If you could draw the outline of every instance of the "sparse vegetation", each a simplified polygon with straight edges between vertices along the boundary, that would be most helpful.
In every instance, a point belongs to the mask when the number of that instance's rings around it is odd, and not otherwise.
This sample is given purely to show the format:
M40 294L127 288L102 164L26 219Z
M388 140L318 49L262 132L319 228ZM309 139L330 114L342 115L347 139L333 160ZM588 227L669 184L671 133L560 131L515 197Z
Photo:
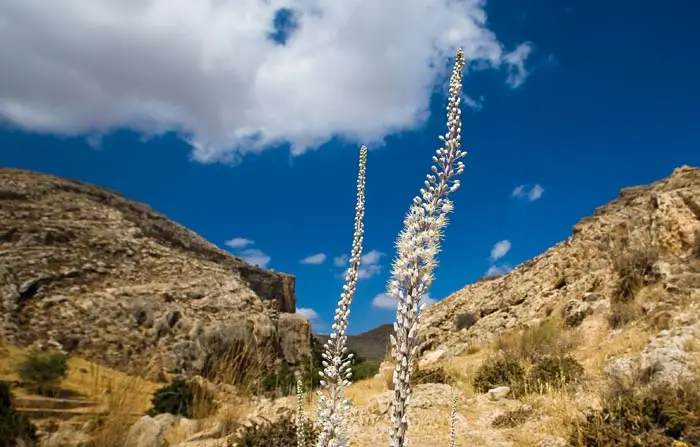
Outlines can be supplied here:
M544 388L562 388L566 385L579 382L584 373L584 368L577 360L570 356L555 356L540 358L528 373L528 389L534 391Z
M416 366L413 371L410 378L411 385L426 384L430 383L441 384L445 384L449 383L449 378L443 366L431 366L430 368L422 369Z
M611 302L610 312L608 316L608 323L611 329L615 329L619 328L635 320L639 313L636 303L631 302Z
M634 300L635 295L642 286L654 281L656 277L654 270L654 265L659 258L659 254L658 250L652 247L645 247L643 248L630 248L629 250L620 252L619 256L614 257L613 262L613 266L618 276L618 281L613 292L612 303L628 303Z
M700 260L700 228L695 230L694 239L694 241L691 252L692 257L696 259L696 260Z
M673 442L680 441L689 446L700 445L700 388L697 380L688 381L677 387L649 385L642 374L631 381L613 380L603 402L603 409L588 414L583 423L575 427L570 436L571 445L578 447L595 447L605 445L614 445L636 447L665 447L673 445L684 445Z
M543 357L552 356L566 356L574 349L577 343L575 333L565 329L553 319L548 319L519 331L507 332L498 336L494 342L494 349L501 352L506 356L524 362L532 363Z
M523 392L526 375L525 370L518 360L511 358L498 358L487 361L479 367L472 383L475 391L482 393L486 392L490 389L502 386L509 386L514 394L518 394Z
M309 447L315 445L315 440L320 432L310 421L305 421L303 429L306 442L298 446L296 422L291 417L285 416L274 422L267 422L255 424L245 428L239 436L237 436L228 443L229 447L234 445L242 447L268 447L272 446L279 447Z
M499 415L493 420L492 425L495 428L513 428L523 424L533 414L532 408L525 406L521 406L515 409L507 411Z
M37 353L28 355L24 361L19 366L17 371L24 387L28 390L43 396L51 396L57 393L60 382L66 377L68 370L67 361L68 359L66 355L60 352L48 352L44 353Z
M16 410L13 397L9 385L0 382L0 447L15 447L19 445L23 442L31 445L38 440L36 428L25 415L21 414Z
M479 319L477 315L471 312L464 312L466 313L459 314L456 318L455 323L457 331L464 329L468 329L474 325Z
M176 379L172 383L157 390L152 399L152 407L146 414L153 416L163 413L169 413L175 415L181 415L190 418L201 417L212 413L215 407L213 396L205 389L195 382L188 382L182 379Z

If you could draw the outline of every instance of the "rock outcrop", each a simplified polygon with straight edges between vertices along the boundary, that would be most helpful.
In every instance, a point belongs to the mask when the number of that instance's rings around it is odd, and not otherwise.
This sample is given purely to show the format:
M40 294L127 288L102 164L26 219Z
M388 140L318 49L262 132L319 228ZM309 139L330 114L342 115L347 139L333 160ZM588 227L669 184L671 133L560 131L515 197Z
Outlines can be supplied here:
M457 354L469 343L483 343L504 330L534 324L553 314L560 316L571 326L587 326L590 314L610 312L612 299L620 282L620 272L615 266L621 257L648 250L656 252L649 275L654 277L656 296L643 304L641 311L649 321L663 321L664 325L675 329L658 333L648 347L659 346L666 350L661 357L670 369L682 353L668 351L688 338L692 326L696 324L700 310L700 178L700 169L685 166L675 170L670 177L649 185L622 189L619 198L595 210L593 216L585 218L574 226L572 236L540 255L520 265L505 275L481 279L426 309L422 316L420 334L422 341L421 352L429 351ZM468 324L458 329L456 320L459 316ZM676 337L672 343L655 338ZM646 358L656 355L645 351Z
M165 373L190 373L200 368L210 352L233 340L245 340L260 345L272 345L292 363L309 348L310 330L308 319L283 316L283 330L279 327L280 315L295 313L295 277L258 268L214 246L193 232L140 204L102 187L24 170L1 168L0 175L0 336L24 346L40 343L51 343L95 361L130 372L156 374Z

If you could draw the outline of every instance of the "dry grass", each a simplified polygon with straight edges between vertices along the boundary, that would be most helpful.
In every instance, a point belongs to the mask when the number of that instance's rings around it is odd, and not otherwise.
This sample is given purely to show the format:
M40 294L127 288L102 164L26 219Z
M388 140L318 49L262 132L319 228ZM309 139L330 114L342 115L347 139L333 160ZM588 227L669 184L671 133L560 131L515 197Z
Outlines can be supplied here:
M500 352L506 357L525 362L532 362L540 358L548 356L565 356L571 353L576 347L580 338L576 329L566 329L558 322L551 318L540 323L521 330L505 332L495 339L492 347L494 351Z

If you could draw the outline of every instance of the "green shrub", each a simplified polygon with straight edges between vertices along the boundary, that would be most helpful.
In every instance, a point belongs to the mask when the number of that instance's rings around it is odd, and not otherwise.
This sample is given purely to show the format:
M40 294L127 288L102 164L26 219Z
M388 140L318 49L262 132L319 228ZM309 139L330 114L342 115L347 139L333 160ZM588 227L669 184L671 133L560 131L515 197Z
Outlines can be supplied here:
M458 331L464 329L468 329L474 325L479 319L477 315L473 313L469 312L464 313L460 314L456 317L455 322L457 332Z
M445 384L449 382L449 379L445 370L442 366L437 366L425 369L421 369L416 366L410 376L410 382L412 386L431 383L441 384Z
M579 382L583 376L584 368L577 360L570 356L546 357L539 360L535 363L528 375L528 386L529 390L534 391L547 387L558 389L570 384Z
M184 416L190 418L201 417L212 413L215 407L213 396L202 387L195 382L189 383L182 379L176 379L170 384L156 390L152 399L152 408L147 411L147 415L154 416L158 414L167 413Z
M357 381L372 378L379 372L380 361L369 360L365 360L352 366L352 380Z
M642 447L667 447L673 445L673 441L681 441L690 446L700 445L700 388L697 381L688 382L677 388L666 386L643 386L643 380L612 388L604 398L602 409L588 414L585 421L573 429L570 438L570 443L576 447L619 446Z
M7 384L0 382L0 447L15 447L21 445L20 440L30 444L35 443L38 439L36 432L36 428L25 415L18 413L14 405L14 400L10 388Z
M509 386L512 393L517 394L522 393L526 375L525 371L518 360L513 358L506 357L502 358L492 359L485 362L477 369L476 374L473 380L473 386L476 391L481 393L486 392L490 389L502 386Z
M58 390L58 386L68 373L67 356L60 352L49 352L29 355L25 359L18 367L18 373L24 387L31 391L44 396L50 396L55 394Z
M229 441L229 447L234 445L242 447L297 447L297 435L295 422L293 418L288 416L280 418L277 422L268 422L255 424L247 427L237 436ZM315 439L319 436L319 431L310 421L306 421L304 428L305 431L306 445L310 447L315 445Z

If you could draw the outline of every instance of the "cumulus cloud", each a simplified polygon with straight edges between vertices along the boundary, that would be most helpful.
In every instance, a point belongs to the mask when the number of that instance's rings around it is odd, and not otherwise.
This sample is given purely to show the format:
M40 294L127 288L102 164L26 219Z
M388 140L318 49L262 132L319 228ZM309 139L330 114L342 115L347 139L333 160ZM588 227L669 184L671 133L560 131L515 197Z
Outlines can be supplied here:
M511 242L507 240L503 240L496 243L492 248L490 256L492 262L502 258L508 253L511 247Z
M301 315L309 320L310 320L312 329L313 332L317 333L326 329L326 325L321 319L318 313L314 309L310 308L305 308L301 307L296 309L296 313Z
M503 69L512 88L521 85L527 76L525 61L532 48L528 42L509 52L488 27L484 0L358 0L350 2L311 0L24 0L0 2L0 42L12 42L0 47L0 120L24 130L69 135L98 136L118 128L131 128L147 137L173 131L191 144L193 158L201 162L237 162L245 153L258 153L279 143L290 143L294 155L316 148L337 135L351 142L380 143L387 135L422 125L428 116L431 92L449 74L446 59L461 45L471 66Z
M526 198L530 201L534 201L540 199L545 191L543 187L539 184L536 184L528 190L526 185L519 185L512 191L511 196L518 198Z
M529 75L529 73L525 66L525 61L532 51L532 44L528 42L520 45L513 51L505 55L504 59L508 66L508 77L506 81L512 88L518 88L523 84Z
M313 320L318 319L319 315L318 314L314 309L308 308L297 308L295 312L310 320Z
M268 265L271 260L270 256L269 256L261 250L256 248L246 248L256 243L252 240L244 238L234 238L224 242L225 245L235 250L235 254L250 264L259 266L264 269L268 267Z
M391 296L385 293L380 293L373 298L372 302L372 306L378 308L383 309L396 310L397 306L397 300ZM438 301L431 297L429 293L424 294L421 300L421 304L425 304L428 306L433 304Z
M238 255L240 257L250 264L258 266L262 268L267 268L271 258L261 250L257 249L246 249Z
M307 257L299 261L303 264L316 264L314 265L322 264L326 259L326 255L323 253L319 253Z
M360 267L358 273L358 280L367 279L381 272L381 266L379 263L380 259L385 255L377 250L372 250L362 255L360 263Z
M235 249L244 248L247 246L254 244L254 241L249 239L243 238L234 238L223 242L227 246Z
M509 272L513 269L512 268L511 266L507 264L504 264L500 265L491 265L485 274L485 276L499 276Z
M350 258L346 255L343 255L335 257L334 258L333 262L335 267L343 267L348 263L349 259Z
M358 279L360 280L367 279L376 275L381 272L382 267L380 261L386 254L377 250L376 250L372 250L367 252L361 256L360 267L358 271ZM348 265L349 259L348 255L343 255L334 258L334 267L344 267ZM340 276L344 277L345 273L343 272Z

